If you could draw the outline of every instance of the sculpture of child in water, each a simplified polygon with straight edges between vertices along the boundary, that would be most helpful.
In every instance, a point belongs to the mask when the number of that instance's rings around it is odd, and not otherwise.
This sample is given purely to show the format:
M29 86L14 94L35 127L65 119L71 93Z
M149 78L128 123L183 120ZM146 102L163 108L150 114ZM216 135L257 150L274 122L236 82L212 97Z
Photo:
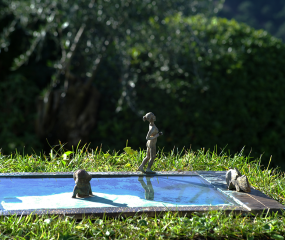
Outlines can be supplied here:
M145 172L148 173L155 173L155 172L151 170L154 160L156 156L156 146L157 138L163 134L161 131L160 133L154 122L156 119L155 115L151 112L149 112L143 117L143 121L147 120L149 123L149 130L146 137L147 142L146 147L147 145L147 155L143 160L142 164L139 166L138 170L142 172L144 172L144 168L145 164L149 161L148 166Z

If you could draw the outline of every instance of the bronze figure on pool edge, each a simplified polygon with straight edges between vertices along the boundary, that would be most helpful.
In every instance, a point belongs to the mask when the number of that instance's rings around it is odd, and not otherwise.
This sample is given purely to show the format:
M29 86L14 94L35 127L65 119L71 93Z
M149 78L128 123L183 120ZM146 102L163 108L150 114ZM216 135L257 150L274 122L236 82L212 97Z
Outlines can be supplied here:
M142 163L139 167L138 170L142 172L151 173L155 173L155 172L151 170L154 160L156 156L156 146L157 138L163 134L161 131L160 133L154 122L156 119L155 115L151 112L150 112L143 116L143 121L147 120L149 123L149 130L146 137L147 143L146 142L147 150L147 154L145 158L143 159ZM148 165L146 171L144 171L144 167L147 162L148 162Z

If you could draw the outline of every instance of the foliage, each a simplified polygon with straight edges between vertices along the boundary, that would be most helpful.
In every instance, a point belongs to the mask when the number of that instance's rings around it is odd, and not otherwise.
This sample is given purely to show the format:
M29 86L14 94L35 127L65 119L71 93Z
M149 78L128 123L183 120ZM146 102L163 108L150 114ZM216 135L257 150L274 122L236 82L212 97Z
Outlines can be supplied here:
M18 217L14 216L6 217L0 217L0 229L1 239L8 239L15 238L19 239L36 238L49 239L53 238L64 239L80 238L85 239L117 239L122 238L131 240L135 236L139 239L163 239L167 238L184 239L195 239L199 238L216 239L226 239L230 238L245 239L284 239L285 229L285 217L284 212L280 214L273 214L265 213L257 216L226 214L221 211L212 211L205 213L195 213L190 216L180 216L175 213L168 213L154 217L148 217L144 215L126 218L122 217L115 219L84 218L81 222L71 217L41 216L34 216ZM242 174L247 175L252 186L285 205L285 187L284 174L277 169L264 168L258 159L252 160L249 156L245 156L242 152L229 156L225 152L207 151L201 149L197 151L185 150L179 152L159 153L154 164L154 169L159 171L178 170L190 171L201 170L224 171L234 166L239 168ZM102 149L91 150L86 148L78 149L67 153L61 144L59 150L53 149L50 155L23 155L18 153L7 156L0 154L0 172L52 172L73 171L79 168L84 168L89 171L135 171L145 155L146 151L138 151L135 157L130 158L128 154L114 151L103 152ZM65 157L66 164L61 163Z
M121 148L125 137L135 147L144 146L144 140L147 130L147 125L140 120L144 112L153 111L157 117L157 126L165 135L158 140L158 146L164 146L167 151L175 147L182 149L191 145L193 149L206 148L213 148L216 144L219 148L226 146L235 151L245 147L247 153L251 151L254 157L259 157L260 153L264 154L263 158L267 163L272 154L272 163L276 166L285 167L283 160L285 149L280 143L285 130L282 124L285 120L284 110L280 102L284 102L284 71L285 47L283 43L262 30L257 31L244 24L217 18L208 19L201 16L185 18L178 15L168 19L167 27L173 30L171 43L167 45L168 41L158 26L157 33L162 39L153 49L151 44L139 45L133 49L133 55L131 69L131 76L125 91L125 101L130 107L125 104L117 115L110 113L109 118L104 110L104 119L99 115L99 126L95 140L99 145L102 138L107 140L102 143L108 147L120 145L117 149ZM117 137L113 140L107 137L111 127L113 135ZM99 127L104 125L110 127L105 129ZM187 34L190 30L194 34ZM138 114L133 114L132 109Z
M91 2L93 1L47 1L5 1L6 7L1 9L1 51L6 53L0 57L2 65L11 54L10 60L5 67L6 71L1 77L4 81L1 85L1 109L12 106L19 115L12 115L6 110L7 115L1 115L1 147L8 153L14 145L18 148L25 143L37 147L33 131L36 112L34 98L41 92L43 102L48 101L50 92L54 89L61 91L63 97L70 80L75 79L83 85L87 82L92 83L101 93L97 125L93 132L88 131L92 147L103 145L107 148L122 149L127 138L134 148L145 147L146 124L141 119L141 115L152 110L157 116L157 127L165 133L158 141L158 146L164 146L166 151L170 151L174 146L180 149L191 145L193 149L229 146L234 152L246 146L246 152L252 151L253 157L265 153L263 158L266 162L272 154L272 164L285 167L283 160L285 149L279 144L284 134L284 113L283 106L279 103L283 101L284 55L284 44L261 29L257 31L244 24L211 17L216 2L204 1L169 1L169 5L163 2L135 1L121 1L111 4L106 1ZM23 45L18 44L16 33L23 37ZM30 69L37 69L43 76L37 73L32 77ZM200 15L186 16L204 11L204 16ZM17 85L18 79L28 84ZM19 93L14 89L23 86ZM55 73L49 86L51 75ZM13 96L11 104L7 101ZM22 123L17 119L22 117Z
M0 6L0 148L8 152L17 148L22 150L24 146L29 151L41 149L42 145L38 140L35 133L36 105L41 89L47 85L54 70L47 65L47 61L55 58L56 50L51 42L46 39L45 44L49 43L48 47L43 48L43 45L39 45L36 52L30 53L29 63L21 65L16 71L11 69L16 58L24 59L24 54L28 49L32 40L32 32L35 27L32 23L29 30L25 27L25 19L17 18L14 13L15 9L13 3L8 1L1 1Z
M276 0L272 1L262 0L226 0L222 9L218 14L218 16L236 20L239 22L243 22L254 28L259 29L264 29L273 35L282 39L285 40L285 28L284 17L285 5L283 0Z
M63 132L72 131L61 124L57 124L58 118L62 122L70 122L72 126L78 124L71 121L73 117L79 119L79 116L69 116L69 110L65 111L67 105L81 109L84 101L80 104L66 104L66 99L77 100L69 91L70 86L75 86L81 90L85 87L89 89L96 88L105 96L103 108L108 107L109 112L114 112L119 96L123 93L122 89L126 81L129 62L129 51L135 43L132 38L138 43L146 40L149 36L142 31L142 26L147 27L149 32L155 31L149 20L151 19L161 25L165 18L179 12L187 16L199 12L209 16L220 7L219 1L206 0L202 1L193 0L189 1L182 0L176 1L159 1L139 0L135 1L125 0L110 1L104 0L95 1L89 0L76 1L72 0L56 1L46 0L36 1L32 0L18 1L3 0L1 4L0 19L1 17L0 34L1 53L0 62L0 67L4 66L1 78L6 82L10 81L14 85L18 84L13 80L13 74L17 73L30 82L35 88L31 87L31 91L28 87L22 90L32 100L26 108L30 109L33 121L24 121L32 130L37 115L37 133L42 139L42 143L46 141L46 137L54 145L58 140L67 141L65 137L55 135L60 128ZM6 151L12 150L9 146L20 148L17 138L25 134L26 130L17 126L17 133L11 139L1 131L1 147ZM91 120L92 124L88 123L80 124L88 126L86 133L93 127L95 120ZM3 100L3 108L7 105L4 96L1 96ZM13 103L16 109L21 112L20 106ZM5 126L5 132L14 131ZM37 98L37 107L32 103ZM62 120L61 115L66 115L66 119ZM36 135L30 132L29 130L28 136ZM10 91L4 87L0 90ZM82 94L88 96L89 91ZM22 97L16 94L15 98ZM83 132L82 128L76 131ZM14 93L8 92L11 96Z
M34 100L30 95L36 96L39 92L36 86L34 85L21 74L11 74L6 79L6 81L0 82L0 90L1 94L0 109L1 109L0 120L1 125L0 128L1 148L9 149L15 149L15 147L20 147L22 150L26 145L28 148L32 148L36 149L41 147L41 146L36 138L35 134L33 134L34 130L34 126L33 126L35 114L31 106L34 106ZM27 93L32 94L27 96Z

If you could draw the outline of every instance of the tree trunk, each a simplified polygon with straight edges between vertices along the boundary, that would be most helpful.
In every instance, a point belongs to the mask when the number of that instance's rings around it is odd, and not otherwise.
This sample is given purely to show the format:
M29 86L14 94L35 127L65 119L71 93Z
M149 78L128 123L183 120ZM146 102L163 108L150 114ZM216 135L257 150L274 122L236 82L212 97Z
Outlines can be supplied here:
M38 114L36 124L36 131L41 140L47 145L47 139L49 144L54 145L60 142L65 143L65 147L69 149L73 146L76 147L81 140L82 144L88 143L88 139L91 131L95 125L99 99L100 98L100 94L96 88L92 86L90 81L84 82L71 76L70 75L68 81L69 85L65 91L58 89L50 89L43 99L39 99L37 106L37 110Z

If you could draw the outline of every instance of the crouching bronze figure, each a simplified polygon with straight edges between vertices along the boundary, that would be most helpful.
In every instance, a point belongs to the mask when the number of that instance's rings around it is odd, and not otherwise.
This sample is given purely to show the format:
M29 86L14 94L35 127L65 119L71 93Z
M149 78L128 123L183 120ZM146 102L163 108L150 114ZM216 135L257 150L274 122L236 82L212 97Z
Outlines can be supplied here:
M75 179L75 184L76 184L74 188L72 198L76 198L77 197L82 198L90 196L93 196L91 188L90 180L92 179L92 176L87 172L84 170L80 169L76 171L75 171L73 175L74 181Z
M241 174L237 168L231 169L231 168L227 171L226 175L226 179L227 185L229 190L235 190L238 192L251 192L251 190L250 185L246 176Z

